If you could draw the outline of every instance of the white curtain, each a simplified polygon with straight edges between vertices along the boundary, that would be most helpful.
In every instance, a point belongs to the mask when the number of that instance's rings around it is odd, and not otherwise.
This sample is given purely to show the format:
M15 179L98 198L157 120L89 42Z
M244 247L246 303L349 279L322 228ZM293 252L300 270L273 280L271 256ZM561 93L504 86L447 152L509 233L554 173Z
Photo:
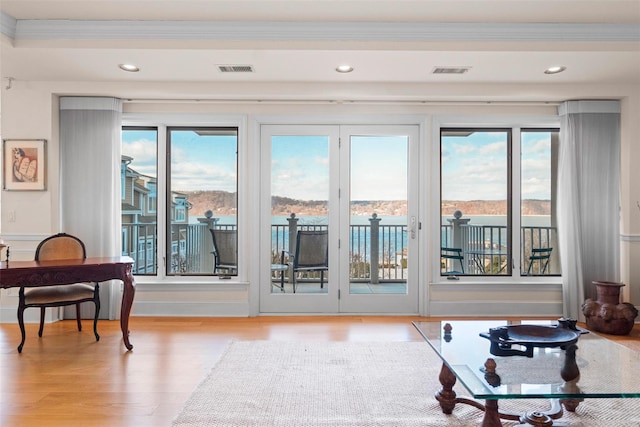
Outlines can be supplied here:
M618 101L569 101L561 104L559 108L561 119L557 201L558 209L558 234L563 280L564 316L582 320L581 306L585 298L595 298L594 280L619 281L620 273L619 233L620 225L620 106Z
M120 212L121 190L120 175L122 103L120 99L105 97L60 97L60 149L61 231L77 236L84 241L88 257L121 255L121 219ZM101 317L115 318L117 314L111 298L110 286L101 286ZM83 312L83 317L89 315Z

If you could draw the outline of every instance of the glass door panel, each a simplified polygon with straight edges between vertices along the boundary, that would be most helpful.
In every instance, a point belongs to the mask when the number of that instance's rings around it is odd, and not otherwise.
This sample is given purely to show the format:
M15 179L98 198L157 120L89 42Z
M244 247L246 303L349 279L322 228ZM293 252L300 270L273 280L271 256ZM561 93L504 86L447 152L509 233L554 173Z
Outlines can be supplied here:
M325 283L328 270L328 242L326 237L328 230L329 171L328 167L329 147L327 135L274 135L271 141L272 164L271 171L271 210L272 226L271 241L274 278L280 279L280 285L271 287L271 292L310 293L327 293L330 283ZM287 265L291 266L284 274L280 274L283 268Z
M332 231L331 198L332 179L330 169L332 150L337 150L337 127L300 126L262 126L263 194L263 220L262 231L268 230L265 237L269 244L269 259L261 262L261 277L269 277L270 281L264 281L261 287L261 312L337 312L337 287L333 272L338 263L335 259L337 246L330 243L336 240L337 231Z
M378 312L417 313L417 291L409 286L410 268L415 268L417 264L410 266L410 252L417 248L417 217L415 211L409 208L418 204L409 200L410 192L415 191L409 184L411 175L418 168L413 168L410 152L415 149L418 133L417 127L389 126L360 126L341 128L341 164L348 164L348 171L343 169L342 189L347 188L340 201L348 213L340 218L345 218L341 240L348 243L348 250L342 250L340 258L348 270L341 278L341 312Z

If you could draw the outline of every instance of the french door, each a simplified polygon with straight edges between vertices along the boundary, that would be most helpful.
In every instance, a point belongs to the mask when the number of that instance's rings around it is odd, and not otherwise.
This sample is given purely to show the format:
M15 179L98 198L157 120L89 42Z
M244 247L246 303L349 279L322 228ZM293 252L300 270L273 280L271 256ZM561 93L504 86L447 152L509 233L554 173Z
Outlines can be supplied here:
M261 204L260 311L267 313L384 313L413 314L418 312L418 231L417 202L418 126L338 126L262 125L261 130Z

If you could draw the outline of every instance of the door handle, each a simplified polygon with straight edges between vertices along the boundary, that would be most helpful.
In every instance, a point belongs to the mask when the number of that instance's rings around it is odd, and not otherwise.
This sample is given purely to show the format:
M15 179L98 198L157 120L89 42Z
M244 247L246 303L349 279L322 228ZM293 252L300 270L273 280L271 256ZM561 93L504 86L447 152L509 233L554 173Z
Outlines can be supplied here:
M416 237L416 227L417 221L415 216L412 216L410 220L410 237L411 239L415 239Z

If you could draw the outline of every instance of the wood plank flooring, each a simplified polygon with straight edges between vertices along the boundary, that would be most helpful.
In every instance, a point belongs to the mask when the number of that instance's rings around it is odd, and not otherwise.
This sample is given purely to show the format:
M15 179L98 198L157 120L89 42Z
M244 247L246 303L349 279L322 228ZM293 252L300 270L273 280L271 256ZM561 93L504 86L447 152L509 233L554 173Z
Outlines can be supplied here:
M27 324L27 338L22 354L17 353L20 336L18 325L0 323L0 426L23 427L65 426L116 427L169 426L195 388L212 368L231 340L317 341L423 341L411 324L411 320L437 320L414 317L343 316L333 317L305 317L216 318L148 318L132 317L130 321L132 352L127 352L122 342L119 322L101 320L98 325L101 341L95 341L89 320L85 320L83 332L76 331L74 319L45 325L43 337L38 339L36 324ZM630 336L612 338L640 352L640 327L636 326Z

